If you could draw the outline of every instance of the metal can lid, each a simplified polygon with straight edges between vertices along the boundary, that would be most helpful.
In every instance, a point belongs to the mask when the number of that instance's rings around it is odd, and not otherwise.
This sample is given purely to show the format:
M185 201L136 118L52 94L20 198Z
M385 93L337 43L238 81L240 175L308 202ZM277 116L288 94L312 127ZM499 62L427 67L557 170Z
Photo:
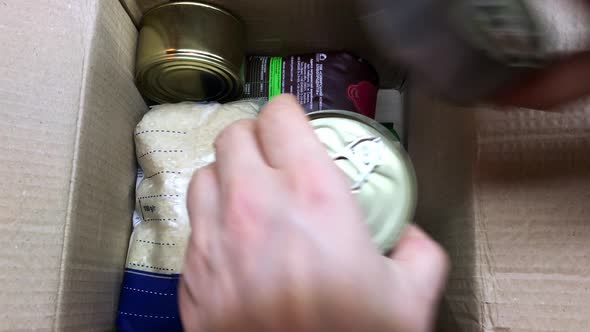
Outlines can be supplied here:
M340 169L345 173L350 180L352 192L358 200L364 212L373 242L377 245L382 252L386 252L393 247L405 225L413 218L417 199L417 189L415 173L409 157L399 142L390 131L372 119L356 113L341 111L322 111L309 114L310 122L319 138L324 144Z

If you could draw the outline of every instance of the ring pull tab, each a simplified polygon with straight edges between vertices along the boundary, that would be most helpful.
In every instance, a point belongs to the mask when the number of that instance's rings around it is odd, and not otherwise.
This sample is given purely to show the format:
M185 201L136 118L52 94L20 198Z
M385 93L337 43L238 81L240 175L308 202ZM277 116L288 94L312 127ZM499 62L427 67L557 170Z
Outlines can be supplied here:
M356 168L359 173L358 177L354 179L354 183L351 187L352 192L353 191L359 190L361 187L367 180L369 176L379 164L383 148L383 140L379 137L361 137L349 144L333 156L332 157L334 161L339 160L347 160Z

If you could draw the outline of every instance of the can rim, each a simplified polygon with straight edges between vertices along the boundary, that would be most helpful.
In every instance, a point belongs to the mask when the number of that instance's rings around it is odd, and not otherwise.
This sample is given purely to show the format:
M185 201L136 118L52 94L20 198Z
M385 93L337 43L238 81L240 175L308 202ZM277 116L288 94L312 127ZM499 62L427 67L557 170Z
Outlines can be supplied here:
M206 69L227 87L226 91L222 91L220 96L213 96L203 99L196 98L192 100L199 101L206 100L211 101L215 100L222 101L227 100L240 95L243 89L243 83L238 75L232 68L228 66L229 63L215 61L215 58L204 57L197 54L175 54L172 61L169 60L170 54L155 57L145 64L139 67L142 69L137 71L135 79L138 86L144 95L157 102L166 102L171 96L173 99L184 100L187 98L179 98L165 89L163 89L158 85L153 85L149 88L148 82L157 79L158 75L154 76L150 73L161 71L163 67L183 67L183 62L186 61L185 66L202 71Z
M236 21L241 25L243 25L243 23L238 17L234 15L229 11L216 5L213 5L206 3L194 1L176 1L174 2L169 2L161 4L152 8L145 12L142 18L142 26L143 24L143 20L154 12L163 8L168 7L186 5L204 8L220 12L230 17Z
M361 114L349 111L339 110L325 110L321 111L316 111L308 113L307 115L310 121L317 119L331 117L343 118L355 120L370 126L376 130L382 135L391 140L395 142L399 142L399 139L394 136L388 129L375 120Z
M415 169L409 155L401 145L400 141L386 128L376 121L361 114L348 111L338 110L328 110L326 111L317 111L309 113L308 116L310 122L317 119L334 118L356 121L361 125L365 125L370 127L385 138L390 140L393 145L399 147L393 148L392 152L404 166L403 172L406 176L407 184L405 191L407 195L405 199L406 204L403 209L405 218L401 218L394 224L390 225L378 232L371 235L372 239L380 238L388 242L376 242L384 253L390 250L400 238L402 230L405 225L411 224L416 212L418 197L418 187Z

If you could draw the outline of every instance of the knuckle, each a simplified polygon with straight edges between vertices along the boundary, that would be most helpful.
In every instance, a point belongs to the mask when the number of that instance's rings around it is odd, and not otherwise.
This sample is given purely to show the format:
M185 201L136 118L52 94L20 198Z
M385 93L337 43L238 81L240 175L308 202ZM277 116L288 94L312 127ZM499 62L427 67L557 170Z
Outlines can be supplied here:
M217 185L215 177L215 171L212 165L210 165L194 173L189 183L186 195L186 199L187 209L191 224L199 221L194 218L198 213L198 209L202 207L204 204L208 204L212 200L210 195L214 195L218 190L216 187Z
M239 141L243 137L248 134L248 132L252 130L254 124L254 120L250 119L241 119L231 124L222 130L217 137L215 143L217 147L231 146L234 142Z
M422 254L428 257L431 262L432 262L432 266L436 267L436 270L445 275L449 269L450 265L450 260L449 256L442 246L437 242L432 239L428 238L422 243L422 248L423 250Z
M299 108L301 107L297 100L295 96L291 94L282 94L271 99L271 100L267 105L263 111L270 113L276 113L278 109L278 111L286 109Z
M435 248L433 250L434 254L437 258L437 259L440 263L444 271L448 271L450 268L451 262L450 258L448 254L443 248L440 244L436 243L434 244Z
M260 113L259 119L264 122L268 122L275 123L273 122L283 123L288 116L284 116L291 112L304 113L303 109L296 99L296 97L290 94L282 94L271 99L263 108Z
M228 185L228 190L224 198L225 203L224 220L225 229L230 233L231 237L236 239L241 244L256 242L255 239L260 239L265 231L260 225L264 225L268 217L268 209L265 205L263 197L253 194L250 186L243 182L236 182Z
M190 204L190 202L195 202L198 198L200 193L207 191L212 184L212 176L213 176L211 167L206 167L194 173L189 184L187 194L187 200Z
M249 189L251 186L245 181L237 179L228 185L228 190L225 196L225 200L228 209L227 211L231 216L232 218L243 219L250 219L258 205L256 196L251 193Z
M320 174L316 172L303 172L292 175L289 180L291 189L295 192L296 195L315 206L323 206L333 201L334 201L334 188L326 184L324 177Z

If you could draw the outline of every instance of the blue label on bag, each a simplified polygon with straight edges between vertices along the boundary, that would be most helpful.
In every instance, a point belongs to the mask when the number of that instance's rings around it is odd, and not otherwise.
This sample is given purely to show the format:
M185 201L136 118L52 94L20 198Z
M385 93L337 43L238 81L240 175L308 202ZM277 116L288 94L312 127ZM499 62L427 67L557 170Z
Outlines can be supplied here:
M118 331L122 332L153 331L168 331L173 332L182 330L177 300L177 288L180 275L172 275L153 273L130 269L126 269L121 290L118 315L116 324Z

